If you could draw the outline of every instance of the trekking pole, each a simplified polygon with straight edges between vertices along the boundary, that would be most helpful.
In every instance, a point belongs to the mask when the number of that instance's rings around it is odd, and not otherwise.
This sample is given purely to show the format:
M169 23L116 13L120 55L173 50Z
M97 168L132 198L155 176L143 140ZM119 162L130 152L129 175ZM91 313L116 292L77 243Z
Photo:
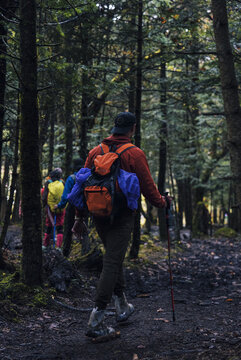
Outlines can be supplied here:
M54 214L54 222L53 237L53 248L55 248L55 242L56 228L56 214Z
M164 195L166 200L167 205L166 208L166 222L167 230L168 248L168 262L170 278L171 297L172 305L173 319L174 323L176 319L175 314L175 306L174 299L173 282L173 278L171 264L171 250L170 241L169 222L169 215L168 211L170 208L170 201L168 198L168 193L167 191Z

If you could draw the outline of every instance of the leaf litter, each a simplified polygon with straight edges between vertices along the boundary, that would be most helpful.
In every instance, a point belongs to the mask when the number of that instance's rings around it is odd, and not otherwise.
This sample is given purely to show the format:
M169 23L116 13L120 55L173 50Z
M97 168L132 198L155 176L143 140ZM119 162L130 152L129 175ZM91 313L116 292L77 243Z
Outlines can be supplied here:
M90 312L73 311L70 307L91 309L94 305L95 288L99 276L99 272L80 270L82 283L77 283L64 292L56 292L56 298L59 302L30 312L20 311L19 322L12 322L0 314L0 358L18 360L44 359L85 360L193 360L198 359L209 360L237 360L241 358L241 321L239 311L241 303L241 242L236 240L207 238L182 241L181 247L172 254L172 265L176 321L173 322L168 268L163 251L158 255L156 249L154 256L150 254L148 263L141 262L126 268L127 292L128 299L135 307L135 311L124 326L116 324L113 309L114 303L110 304L107 319L107 323L115 327L122 334L113 341L93 344L84 335ZM61 306L63 302L70 308Z

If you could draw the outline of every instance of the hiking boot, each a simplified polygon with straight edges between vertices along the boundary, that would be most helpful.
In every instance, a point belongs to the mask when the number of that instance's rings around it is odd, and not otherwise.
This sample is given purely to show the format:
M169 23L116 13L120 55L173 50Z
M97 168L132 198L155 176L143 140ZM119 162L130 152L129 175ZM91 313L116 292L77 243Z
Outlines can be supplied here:
M104 324L105 310L100 310L99 311L97 307L92 310L89 320L88 325L88 329L86 333L86 336L90 337L95 338L103 336L107 336L115 334L115 330L111 327L109 327Z
M126 297L124 293L123 294L121 297L115 296L115 300L116 316L116 321L119 322L126 321L129 317L134 311L134 307L132 304L128 303Z

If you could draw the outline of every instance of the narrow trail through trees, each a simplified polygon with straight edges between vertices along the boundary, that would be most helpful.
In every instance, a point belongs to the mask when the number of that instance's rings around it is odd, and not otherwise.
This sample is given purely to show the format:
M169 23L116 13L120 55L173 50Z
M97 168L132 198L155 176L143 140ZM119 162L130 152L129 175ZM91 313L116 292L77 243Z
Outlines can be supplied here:
M176 321L172 322L172 312L168 269L166 261L161 254L155 251L150 262L134 264L126 269L127 293L129 300L134 304L136 311L126 324L116 326L112 303L108 311L107 322L115 326L121 333L120 338L104 343L94 344L84 335L89 313L74 310L70 307L92 308L96 282L98 274L84 271L81 273L82 285L74 287L67 293L57 293L56 300L68 304L69 308L58 304L52 305L48 308L42 308L37 312L26 313L26 309L18 307L21 322L15 323L7 321L1 313L0 322L0 359L27 360L33 359L94 360L120 360L209 359L216 360L241 359L241 322L239 309L241 304L241 276L240 272L241 258L241 242L236 239L194 239L189 242L182 243L182 249L172 256Z

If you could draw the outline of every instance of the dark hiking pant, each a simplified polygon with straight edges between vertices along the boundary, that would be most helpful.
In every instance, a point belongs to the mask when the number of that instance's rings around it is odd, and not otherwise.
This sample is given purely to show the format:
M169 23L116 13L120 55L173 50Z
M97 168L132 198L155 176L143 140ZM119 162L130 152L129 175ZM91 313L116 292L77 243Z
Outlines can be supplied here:
M75 220L75 208L73 205L69 204L68 203L66 210L64 222L63 242L63 255L67 257L69 256L71 250L72 236L72 230Z
M134 220L134 215L132 211L127 209L115 218L112 224L109 219L97 218L94 219L97 231L102 241L105 248L105 253L103 259L103 266L99 281L97 288L97 292L95 302L96 307L100 309L105 309L107 305L111 300L112 294L119 296L122 295L125 286L123 272L123 263L133 228Z

